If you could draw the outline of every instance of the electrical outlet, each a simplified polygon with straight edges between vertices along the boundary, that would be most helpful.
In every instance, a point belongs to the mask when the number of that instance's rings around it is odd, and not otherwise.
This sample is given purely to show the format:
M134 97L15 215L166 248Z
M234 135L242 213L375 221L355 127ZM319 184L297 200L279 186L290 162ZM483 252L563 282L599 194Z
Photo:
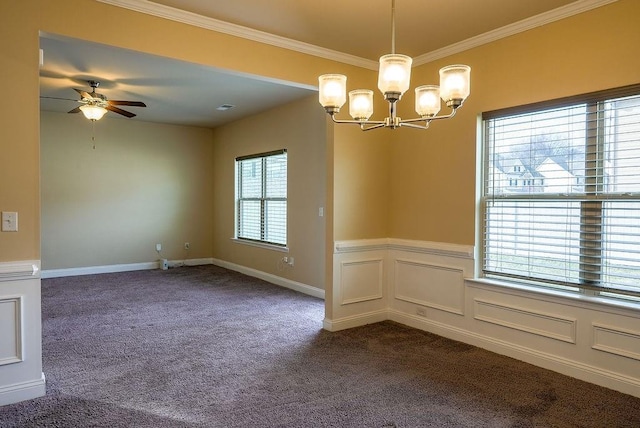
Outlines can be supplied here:
M282 258L282 262L290 266L294 266L294 259L295 258L286 256Z
M427 316L426 311L426 309L422 307L417 307L416 312L417 315L425 317Z
M2 226L1 228L2 232L18 232L18 212L2 212Z
M162 245L159 243L157 243L156 246L156 251L159 252L162 250Z
M185 242L184 244L184 248L185 250L189 250L190 248L190 244L189 242Z

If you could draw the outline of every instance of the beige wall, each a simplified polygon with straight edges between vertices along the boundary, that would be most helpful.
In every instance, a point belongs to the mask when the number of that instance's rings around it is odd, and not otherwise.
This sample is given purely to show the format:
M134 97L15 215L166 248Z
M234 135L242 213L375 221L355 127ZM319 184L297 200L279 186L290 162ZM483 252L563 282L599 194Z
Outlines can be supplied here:
M330 161L336 178L333 239L392 237L469 244L474 242L476 120L481 111L640 81L637 51L640 4L634 0L622 0L592 11L486 45L415 69L413 83L436 81L437 68L448 62L465 62L473 66L472 95L455 121L436 123L429 132L406 130L395 131L390 142L385 140L389 132L359 133L351 130L337 130L332 136L335 159ZM4 103L0 117L0 141L3 149L0 161L0 210L20 212L20 232L0 234L0 260L40 259L38 58L38 34L39 30L224 68L307 84L315 84L317 75L329 71L343 72L349 75L350 88L375 86L375 73L325 60L129 11L90 0L55 2L44 0L26 0L19 2L0 2L0 50L5 78L0 81L0 88L6 98L20 100L19 107ZM70 16L98 16L105 25L95 26L92 20L70 19ZM119 31L111 30L116 22Z
M348 74L351 87L370 87L375 84L375 72L234 37L130 11L91 0L67 0L63 2L44 0L26 0L18 2L0 1L0 51L5 79L0 80L0 89L8 98L20 100L18 110L13 105L3 104L0 120L0 140L3 155L0 159L0 210L20 212L20 232L12 234L0 234L0 260L40 259L39 118L38 85L38 41L39 31L67 36L216 67L304 84L317 84L317 76L322 73L337 72ZM346 231L353 227L359 228L358 236L378 236L384 229L378 225L386 223L387 213L376 209L368 214L370 227L362 227L357 211L351 211L347 222L342 222L340 229ZM362 194L375 195L379 188L377 180L369 181L363 175L356 180L340 184L341 191L345 196L358 191ZM330 138L334 147L367 141L365 134L352 135L347 142L338 135ZM344 160L341 165L357 162L360 156L346 147L352 158ZM99 16L102 25L96 25L92 19L76 19L83 16ZM326 213L341 212L340 206ZM329 166L333 166L333 161L329 158Z
M213 237L213 258L248 267L322 289L324 288L324 253L326 216L319 217L320 206L326 211L327 201L326 149L327 128L323 110L319 106L315 95L260 114L214 129L214 186L215 225ZM279 149L287 149L288 167L288 253L234 242L234 203L235 157L266 152ZM279 262L283 256L295 257L294 267L283 268Z
M38 41L37 25L27 18L29 2L17 2L1 1L0 6L0 61L3 77L0 81L0 92L10 99L20 100L17 107L3 102L0 109L0 211L16 211L19 215L19 232L0 232L0 261L25 260L39 260L40 235L39 224L40 199L39 190L39 139Z
M389 204L390 192L389 161L390 139L398 131L384 130L374 130L363 133L357 125L333 125L335 137L338 142L335 146L334 161L334 230L335 240L348 240L389 237ZM375 107L381 119L386 110ZM345 115L350 119L345 105Z
M399 130L390 149L390 218L389 237L472 245L475 237L474 221L475 209L477 118L482 112L640 82L640 2L635 0L621 0L609 5L554 23L494 42L418 68L412 77L412 84L436 82L439 68L449 63L466 63L472 67L471 95L455 119L434 123L428 132Z
M93 125L82 116L63 113L41 112L41 185L42 269L53 269L149 262L160 258L155 249L155 243L162 243L161 257L176 260L210 257L213 219L212 190L212 133L210 129L139 122L106 116L95 124L95 150L92 143ZM184 251L184 242L190 242L190 251Z

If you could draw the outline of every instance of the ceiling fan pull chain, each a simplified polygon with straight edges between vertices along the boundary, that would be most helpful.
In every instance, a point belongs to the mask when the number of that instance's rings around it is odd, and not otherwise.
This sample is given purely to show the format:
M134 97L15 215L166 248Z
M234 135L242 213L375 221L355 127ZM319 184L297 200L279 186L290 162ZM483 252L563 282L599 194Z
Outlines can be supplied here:
M95 120L94 120L90 122L92 122L92 136L93 150L97 149L96 148L95 141Z

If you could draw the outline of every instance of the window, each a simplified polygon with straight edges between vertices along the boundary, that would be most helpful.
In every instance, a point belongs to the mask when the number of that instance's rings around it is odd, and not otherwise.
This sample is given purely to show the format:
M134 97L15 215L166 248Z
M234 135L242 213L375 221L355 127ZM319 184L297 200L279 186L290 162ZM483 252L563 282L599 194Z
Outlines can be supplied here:
M482 270L485 277L521 281L540 286L556 287L591 294L636 298L640 296L640 85L520 108L483 114L483 184L481 204L483 229L482 240ZM508 186L509 165L518 163L539 178L539 185L515 188Z
M286 246L287 238L287 154L286 149L272 152L240 157L236 158L236 238L282 246Z

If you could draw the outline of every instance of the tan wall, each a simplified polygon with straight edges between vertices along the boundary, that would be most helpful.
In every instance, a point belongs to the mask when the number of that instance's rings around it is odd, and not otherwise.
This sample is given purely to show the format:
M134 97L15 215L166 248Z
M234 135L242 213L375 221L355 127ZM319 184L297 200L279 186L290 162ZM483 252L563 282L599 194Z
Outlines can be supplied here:
M214 258L255 269L323 289L324 285L325 230L326 216L319 217L319 207L326 211L327 201L326 149L327 129L324 114L315 95L245 119L214 129L214 184L215 225L213 237ZM235 157L287 148L288 168L288 254L276 250L255 247L233 241L234 233L234 203ZM282 270L279 260L284 256L294 257L295 265Z
M455 120L436 124L427 132L396 130L390 143L377 131L369 133L341 130L334 135L334 172L336 179L334 239L393 237L469 244L474 242L476 117L484 110L640 81L637 55L639 2L632 0L621 0L590 12L498 41L416 69L412 83L436 81L437 68L449 62L465 62L473 66L472 95ZM325 60L129 11L90 0L55 2L44 0L26 0L19 2L0 2L0 51L5 79L0 80L0 88L7 99L19 100L19 107L4 103L0 117L0 210L20 212L20 232L0 234L0 260L38 259L40 243L39 189L38 34L40 30L218 67L314 85L317 75L326 72L343 72L349 76L349 88L375 87L375 73ZM96 26L93 20L76 19L83 16L99 16L103 25ZM412 104L410 97L403 104Z
M345 240L378 238L390 236L388 227L390 187L389 166L389 140L394 131L386 130L374 130L363 133L357 125L334 125L336 140L334 158L334 222L335 240ZM376 108L381 119L386 114L384 108Z
M38 40L37 24L26 19L29 8L29 2L19 2L1 1L0 6L0 62L3 77L0 81L0 91L6 99L19 100L18 104L2 103L0 107L0 211L18 211L18 232L0 232L0 261L25 260L39 260L40 237L39 222L40 201L39 188L39 137Z
M20 232L0 234L0 260L40 259L39 119L38 83L38 41L39 31L67 36L216 67L315 86L319 73L340 72L348 75L350 88L375 86L375 72L234 37L130 11L91 0L67 0L63 2L46 0L25 0L20 2L0 1L0 54L5 78L0 81L0 90L9 99L19 100L17 105L3 103L0 118L0 143L2 150L0 161L0 210L19 212ZM340 230L347 231L353 226L358 228L358 236L378 236L384 228L378 225L386 224L387 213L376 210L368 214L370 227L362 227L356 210L338 226ZM375 195L379 184L362 176L352 182L343 183L340 188L343 195L348 195L359 191L363 194ZM366 142L365 134L356 134L346 141L338 136L330 138L336 148L354 141ZM360 157L345 146L346 151L350 151L355 163ZM79 17L98 17L102 25L95 25L95 20ZM342 212L344 208L339 206L327 213ZM348 158L341 165L351 163ZM347 200L349 196L342 196L340 200Z
M446 64L465 63L472 67L471 96L454 119L434 123L429 131L399 130L391 147L390 237L462 244L474 244L475 187L476 183L476 131L478 115L486 111L636 83L640 82L640 2L633 0L621 0L607 6L491 43L418 68L412 77L412 85L437 81L438 69Z
M155 243L162 243L161 257L171 259L211 257L211 237L213 220L212 189L212 133L210 129L139 122L106 116L95 124L95 150L92 142L93 128L83 116L63 113L41 112L42 269L53 269L149 262L160 258L155 249ZM190 242L190 251L184 251L184 242Z

